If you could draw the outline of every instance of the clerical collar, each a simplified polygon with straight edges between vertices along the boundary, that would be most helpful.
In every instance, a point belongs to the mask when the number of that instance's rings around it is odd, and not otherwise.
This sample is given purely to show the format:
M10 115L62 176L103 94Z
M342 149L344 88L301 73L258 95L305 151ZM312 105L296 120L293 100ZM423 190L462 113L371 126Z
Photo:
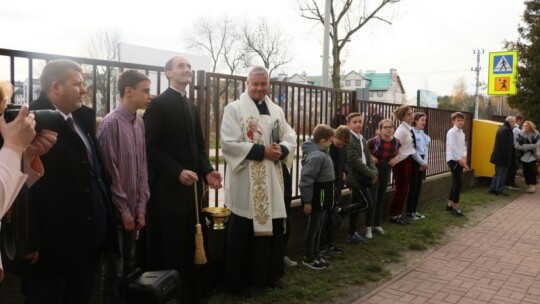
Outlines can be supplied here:
M270 115L269 110L266 104L264 99L260 101L256 101L252 99L254 102L258 110L260 115Z
M179 93L182 97L186 97L187 93L186 91L182 92L175 88L171 86L168 88L170 88L175 91Z

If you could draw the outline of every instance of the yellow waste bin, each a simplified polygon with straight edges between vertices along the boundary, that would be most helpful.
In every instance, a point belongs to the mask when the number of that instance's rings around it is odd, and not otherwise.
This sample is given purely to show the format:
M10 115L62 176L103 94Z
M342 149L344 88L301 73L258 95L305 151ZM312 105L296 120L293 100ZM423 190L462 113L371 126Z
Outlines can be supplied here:
M471 153L471 168L474 169L474 173L476 177L493 177L495 172L495 166L490 161L491 154L493 149L497 130L503 123L489 120L480 120L474 119L473 121Z

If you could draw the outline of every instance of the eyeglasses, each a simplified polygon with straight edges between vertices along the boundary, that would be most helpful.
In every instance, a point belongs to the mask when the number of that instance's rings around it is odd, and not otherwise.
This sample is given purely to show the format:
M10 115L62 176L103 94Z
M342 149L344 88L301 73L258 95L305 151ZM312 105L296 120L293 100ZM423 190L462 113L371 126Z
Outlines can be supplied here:
M394 126L383 126L382 129L390 129L394 128Z

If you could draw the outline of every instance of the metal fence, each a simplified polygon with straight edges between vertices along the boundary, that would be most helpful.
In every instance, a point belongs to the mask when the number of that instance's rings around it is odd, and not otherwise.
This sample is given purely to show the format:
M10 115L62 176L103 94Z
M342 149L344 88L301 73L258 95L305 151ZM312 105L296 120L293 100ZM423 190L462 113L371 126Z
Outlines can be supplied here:
M281 81L271 81L269 97L283 109L290 125L296 130L298 146L295 152L297 156L292 171L294 185L298 185L301 167L300 158L301 153L300 144L309 137L314 127L319 123L330 124L337 108L346 107L349 112L357 111L363 114L367 122L375 114L382 118L391 118L393 110L400 105L356 100L356 92ZM99 117L103 116L113 108L118 98L115 89L117 75L126 69L136 69L145 72L152 81L152 94L158 94L166 87L163 75L163 67L58 55L4 49L0 49L0 67L9 69L9 79L13 84L24 75L30 79L34 79L46 62L56 59L70 59L83 65L90 95L87 105L95 109ZM221 157L219 131L224 106L237 99L245 89L245 77L198 71L193 74L193 85L189 85L188 94L196 104L199 111L206 140L206 147L216 169L225 172L226 166ZM452 127L450 116L452 111L428 108L414 107L414 111L421 111L427 113L428 121L426 131L432 140L429 147L428 177L448 171L445 159L445 143L446 131ZM464 129L470 152L472 128L472 113L468 113ZM223 195L221 191L212 191L210 196L211 204L218 204ZM363 131L365 138L370 138L375 135L376 127L368 124ZM33 81L28 81L26 102L36 99L33 93ZM299 198L299 192L297 187L293 187L293 198Z

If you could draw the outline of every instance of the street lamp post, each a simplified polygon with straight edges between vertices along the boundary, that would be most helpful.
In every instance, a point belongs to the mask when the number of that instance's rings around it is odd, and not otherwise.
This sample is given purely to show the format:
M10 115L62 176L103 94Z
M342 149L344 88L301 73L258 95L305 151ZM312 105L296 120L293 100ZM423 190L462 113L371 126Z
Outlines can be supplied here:
M330 20L331 0L325 0L325 9L323 43L322 67L322 74L321 85L324 87L329 87L329 51L330 29Z

